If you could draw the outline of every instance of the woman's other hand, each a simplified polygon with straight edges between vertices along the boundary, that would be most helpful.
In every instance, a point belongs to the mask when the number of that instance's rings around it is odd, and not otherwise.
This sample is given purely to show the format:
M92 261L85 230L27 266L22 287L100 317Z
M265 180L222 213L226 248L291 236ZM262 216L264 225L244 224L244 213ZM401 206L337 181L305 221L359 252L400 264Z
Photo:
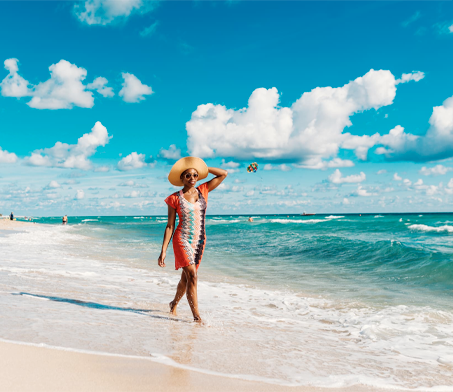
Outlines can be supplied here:
M162 252L159 257L158 260L158 265L163 268L163 267L167 266L165 264L166 253Z

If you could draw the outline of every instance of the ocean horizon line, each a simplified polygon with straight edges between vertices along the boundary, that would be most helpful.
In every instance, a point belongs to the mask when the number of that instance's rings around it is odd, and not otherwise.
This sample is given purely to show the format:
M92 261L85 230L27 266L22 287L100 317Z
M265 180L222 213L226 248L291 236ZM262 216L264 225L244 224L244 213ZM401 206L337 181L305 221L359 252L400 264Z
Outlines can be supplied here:
M358 213L336 212L310 213L302 214L304 213L251 213L229 214L206 214L207 217L238 217L245 216L249 217L264 216L279 216L283 217L307 216L341 215L348 216L366 215L402 215L425 214L437 215L440 214L453 214L453 211L449 212L437 212L415 211L413 212L356 212ZM101 215L95 214L93 215L67 215L73 218L100 217L108 217L112 218L119 217L167 217L167 214L161 214L157 215L149 214L132 214L110 215ZM51 218L60 219L63 214L58 215L47 216L27 215L15 215L16 218L30 217L33 218ZM10 214L4 215L0 214L0 218L8 218Z

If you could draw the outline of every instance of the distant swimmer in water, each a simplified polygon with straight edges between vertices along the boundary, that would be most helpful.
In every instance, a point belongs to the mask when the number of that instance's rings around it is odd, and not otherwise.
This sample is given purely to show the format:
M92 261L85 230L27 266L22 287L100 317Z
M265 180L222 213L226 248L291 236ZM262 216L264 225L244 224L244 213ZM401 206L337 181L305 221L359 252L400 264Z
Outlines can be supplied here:
M248 220L249 222L253 222L253 218L251 217L249 217Z
M66 214L62 219L62 224L64 225L68 223L68 218Z
M208 194L220 185L228 175L227 171L222 169L208 167L202 159L195 157L186 157L177 161L171 169L168 179L173 186L184 186L181 190L167 197L165 201L168 206L168 219L165 231L161 253L158 259L159 267L165 267L165 261L167 248L173 235L173 247L175 258L175 269L183 268L174 299L169 304L171 314L176 315L176 307L185 293L195 321L201 322L198 306L197 291L197 273L203 254L206 240L205 229L205 218L208 201ZM211 180L195 187L198 180L205 179L209 173L216 176ZM179 218L179 223L175 231L176 213Z

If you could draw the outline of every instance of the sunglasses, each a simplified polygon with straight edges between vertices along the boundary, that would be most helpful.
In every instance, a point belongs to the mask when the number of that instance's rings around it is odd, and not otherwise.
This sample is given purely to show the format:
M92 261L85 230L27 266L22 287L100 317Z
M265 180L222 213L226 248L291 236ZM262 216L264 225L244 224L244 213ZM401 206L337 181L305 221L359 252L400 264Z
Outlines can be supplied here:
M186 179L189 179L193 177L194 179L198 178L199 175L196 173L186 173L185 176Z

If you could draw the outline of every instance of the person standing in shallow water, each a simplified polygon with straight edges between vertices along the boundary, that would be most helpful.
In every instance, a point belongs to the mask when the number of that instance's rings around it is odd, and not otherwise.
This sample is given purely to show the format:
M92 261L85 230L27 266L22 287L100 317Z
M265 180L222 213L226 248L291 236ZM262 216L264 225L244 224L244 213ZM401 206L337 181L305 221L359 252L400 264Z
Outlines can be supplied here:
M177 186L184 186L181 190L167 197L165 201L168 206L168 219L164 234L162 249L158 261L159 267L165 267L166 250L173 235L173 247L175 258L175 270L182 268L182 273L179 281L174 299L169 304L171 313L175 315L178 303L185 293L195 321L201 322L198 306L197 291L197 273L203 254L206 242L205 227L205 218L208 201L208 193L218 187L227 176L227 171L222 169L208 167L202 159L194 157L185 157L176 162L172 168L168 177L171 184ZM215 175L213 179L196 187L197 181L206 178L209 173ZM175 231L176 213L179 218L179 223Z

